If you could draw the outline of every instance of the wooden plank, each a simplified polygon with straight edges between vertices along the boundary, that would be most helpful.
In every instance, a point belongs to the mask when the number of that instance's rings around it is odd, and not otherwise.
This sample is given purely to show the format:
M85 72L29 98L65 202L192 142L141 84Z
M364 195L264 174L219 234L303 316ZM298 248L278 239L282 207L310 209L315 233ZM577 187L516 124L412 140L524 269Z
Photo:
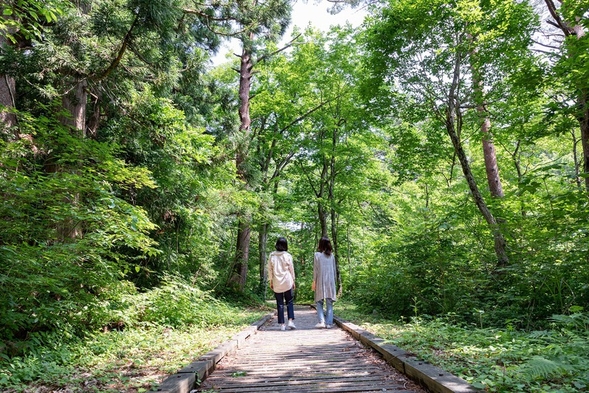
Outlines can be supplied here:
M258 333L252 336L236 350L218 363L214 372L207 377L196 392L209 392L244 393L295 392L300 393L329 391L337 393L370 392L425 393L419 386L390 366L373 351L364 347L339 328L327 329L315 329L316 318L315 311L309 308L297 307L295 314L297 330L281 331L273 319L260 328Z

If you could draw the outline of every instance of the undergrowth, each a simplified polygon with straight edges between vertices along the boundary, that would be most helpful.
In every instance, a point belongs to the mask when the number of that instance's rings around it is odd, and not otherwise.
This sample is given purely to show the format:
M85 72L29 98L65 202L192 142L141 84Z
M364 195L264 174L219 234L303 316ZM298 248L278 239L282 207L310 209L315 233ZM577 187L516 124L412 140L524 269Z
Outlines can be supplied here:
M419 358L463 378L474 386L489 392L564 393L587 391L589 384L589 314L585 313L552 316L549 330L525 332L508 327L504 329L462 326L451 318L434 318L417 317L409 321L389 321L377 315L364 315L358 312L353 305L339 302L336 311L337 315L361 326L365 329L414 354Z
M212 295L197 289L180 280L170 279L157 289L145 293L125 294L116 310L110 310L112 322L102 330L87 333L82 336L74 334L66 329L62 331L30 333L26 339L19 342L2 342L0 349L0 390L5 393L47 393L56 391L79 392L117 392L138 393L145 392L157 386L164 378L220 344L269 311L262 306L254 308L215 299Z

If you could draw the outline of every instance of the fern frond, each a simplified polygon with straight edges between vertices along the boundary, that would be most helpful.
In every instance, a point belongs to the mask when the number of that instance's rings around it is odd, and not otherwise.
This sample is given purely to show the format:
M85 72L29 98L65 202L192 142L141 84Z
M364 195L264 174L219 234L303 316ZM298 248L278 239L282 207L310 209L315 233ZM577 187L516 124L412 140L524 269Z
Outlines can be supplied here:
M576 329L584 331L589 328L589 313L576 313L568 315L552 315L551 320L556 323L562 326L566 327L570 329Z
M527 374L532 377L539 377L548 378L564 374L571 369L571 366L556 360L550 360L539 356L535 356L529 360L524 368L525 368Z

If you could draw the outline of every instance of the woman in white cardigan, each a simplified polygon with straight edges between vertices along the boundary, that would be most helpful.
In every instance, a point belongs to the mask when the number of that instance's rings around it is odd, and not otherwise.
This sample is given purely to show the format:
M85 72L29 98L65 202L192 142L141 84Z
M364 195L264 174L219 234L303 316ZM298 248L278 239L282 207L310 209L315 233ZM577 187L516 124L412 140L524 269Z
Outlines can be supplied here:
M294 318L294 306L293 304L295 284L295 275L292 255L287 252L288 248L287 240L283 237L279 237L275 246L276 250L271 253L268 259L268 278L271 288L274 292L277 304L278 322L282 330L286 329L284 314L284 303L287 303L288 327L295 330Z
M333 303L336 299L336 287L335 282L336 272L335 259L332 253L333 249L330 240L326 237L322 237L319 242L318 248L314 255L314 265L312 289L315 293L315 299L318 318L318 322L315 327L320 328L331 328L333 325ZM326 316L323 309L324 299L326 304Z

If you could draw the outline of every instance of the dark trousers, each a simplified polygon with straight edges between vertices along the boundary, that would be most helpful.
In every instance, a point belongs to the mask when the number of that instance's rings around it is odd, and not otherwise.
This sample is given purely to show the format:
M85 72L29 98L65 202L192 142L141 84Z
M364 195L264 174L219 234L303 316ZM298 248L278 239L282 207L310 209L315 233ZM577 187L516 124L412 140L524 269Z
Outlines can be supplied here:
M277 305L278 323L283 324L285 323L284 312L284 304L286 301L287 307L287 311L288 319L294 319L293 289L292 288L287 291L282 293L276 293L275 291L275 296Z

